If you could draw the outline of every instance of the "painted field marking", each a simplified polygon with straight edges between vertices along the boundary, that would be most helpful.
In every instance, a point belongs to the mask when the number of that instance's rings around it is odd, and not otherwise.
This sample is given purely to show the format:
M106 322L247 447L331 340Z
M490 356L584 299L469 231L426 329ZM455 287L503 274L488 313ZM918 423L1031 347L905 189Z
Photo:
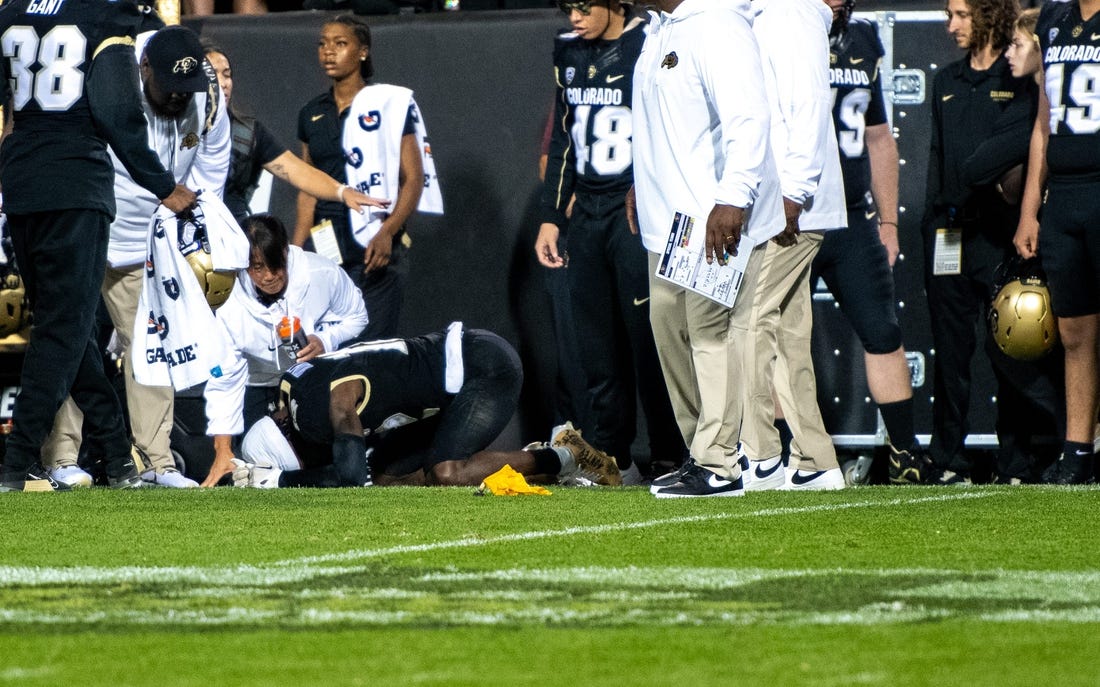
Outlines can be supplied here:
M897 498L884 501L859 501L792 507L776 507L744 512L672 517L633 522L625 522L513 533L487 537L471 537L419 544L357 550L287 559L269 563L216 566L85 566L63 567L0 566L0 587L63 585L106 585L122 583L146 583L179 584L180 580L203 584L237 586L247 580L246 586L267 586L297 582L321 576L335 576L362 571L362 566L329 566L330 563L349 563L405 554L492 545L502 543L591 534L601 534L663 526L725 520L839 511L857 508L882 507L967 500L1003 495L1006 491L969 491L914 498Z

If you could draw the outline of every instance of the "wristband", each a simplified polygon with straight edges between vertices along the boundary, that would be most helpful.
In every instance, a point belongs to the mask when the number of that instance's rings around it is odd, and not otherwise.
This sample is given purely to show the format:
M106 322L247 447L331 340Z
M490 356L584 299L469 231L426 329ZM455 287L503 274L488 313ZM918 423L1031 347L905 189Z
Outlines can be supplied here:
M336 193L338 202L344 202L343 196L343 192L348 188L346 184L341 183L338 187Z
M889 221L880 221L879 224L882 225L893 225L896 229L899 225L895 222Z

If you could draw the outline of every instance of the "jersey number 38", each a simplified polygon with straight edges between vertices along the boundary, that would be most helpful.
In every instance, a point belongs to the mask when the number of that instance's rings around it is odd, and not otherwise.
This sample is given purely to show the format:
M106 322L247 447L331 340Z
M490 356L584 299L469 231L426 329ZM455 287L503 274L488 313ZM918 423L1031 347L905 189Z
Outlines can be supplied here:
M84 87L84 73L78 68L84 63L87 40L76 25L57 25L40 38L34 28L29 26L11 26L0 39L4 57L8 58L11 70L13 103L16 110L23 110L33 98L42 111L65 111L81 98ZM41 66L35 72L30 68L37 63Z

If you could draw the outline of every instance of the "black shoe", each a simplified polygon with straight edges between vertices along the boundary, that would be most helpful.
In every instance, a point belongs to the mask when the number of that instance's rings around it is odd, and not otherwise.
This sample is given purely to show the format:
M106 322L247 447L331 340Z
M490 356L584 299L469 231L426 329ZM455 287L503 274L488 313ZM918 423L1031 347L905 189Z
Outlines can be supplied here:
M651 482L650 487L651 494L656 494L659 489L677 484L685 473L690 467L695 465L694 460L689 458L683 462L679 468L673 471L654 478Z
M1060 485L1087 484L1093 481L1092 471L1093 467L1093 454L1081 456L1064 453L1042 473L1042 483Z
M680 480L674 484L657 488L653 493L658 498L710 497L715 496L741 496L745 493L741 476L734 480L725 479L691 461L683 470Z
M143 451L135 446L131 449L133 454L111 460L106 462L106 470L108 486L113 489L137 488L142 486L141 474L137 463L134 458L133 453L138 453L138 460L145 464L149 463Z
M0 478L0 492L57 492L72 491L68 485L56 481L49 475L48 471L39 464L35 464L25 471L21 472L4 472Z
M933 462L929 456L916 448L900 451L889 445L890 453L888 460L889 481L893 484L922 484L931 482L933 468Z

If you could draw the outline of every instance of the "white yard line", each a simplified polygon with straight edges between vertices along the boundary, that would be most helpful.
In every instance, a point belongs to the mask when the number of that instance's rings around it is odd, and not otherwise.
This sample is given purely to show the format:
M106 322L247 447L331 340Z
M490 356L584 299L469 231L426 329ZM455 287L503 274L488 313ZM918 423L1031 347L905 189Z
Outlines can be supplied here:
M752 511L676 517L522 532L486 537L471 537L418 544L356 550L288 559L269 563L216 566L86 566L62 567L0 566L0 587L60 585L110 585L122 582L151 584L158 583L178 585L182 579L197 584L243 586L266 586L296 582L320 576L333 576L362 571L362 566L330 566L334 563L350 563L404 554L493 545L503 543L582 535L601 534L656 527L714 521L841 511L855 508L884 507L956 501L1004 495L1004 491L967 491L914 498L897 498L884 501L856 501L806 506L766 508Z
M587 534L601 534L662 526L714 521L838 511L859 508L904 505L972 499L1003 495L1008 492L990 491L964 491L959 493L945 494L910 499L898 498L885 501L860 501L797 507L782 507L762 509L753 511L663 518L637 522L625 522L524 532L487 537L471 537L454 540L410 545L402 545L378 549L357 550L297 558L273 562L272 566L296 566L307 564L354 561L401 554L490 545L494 544Z

